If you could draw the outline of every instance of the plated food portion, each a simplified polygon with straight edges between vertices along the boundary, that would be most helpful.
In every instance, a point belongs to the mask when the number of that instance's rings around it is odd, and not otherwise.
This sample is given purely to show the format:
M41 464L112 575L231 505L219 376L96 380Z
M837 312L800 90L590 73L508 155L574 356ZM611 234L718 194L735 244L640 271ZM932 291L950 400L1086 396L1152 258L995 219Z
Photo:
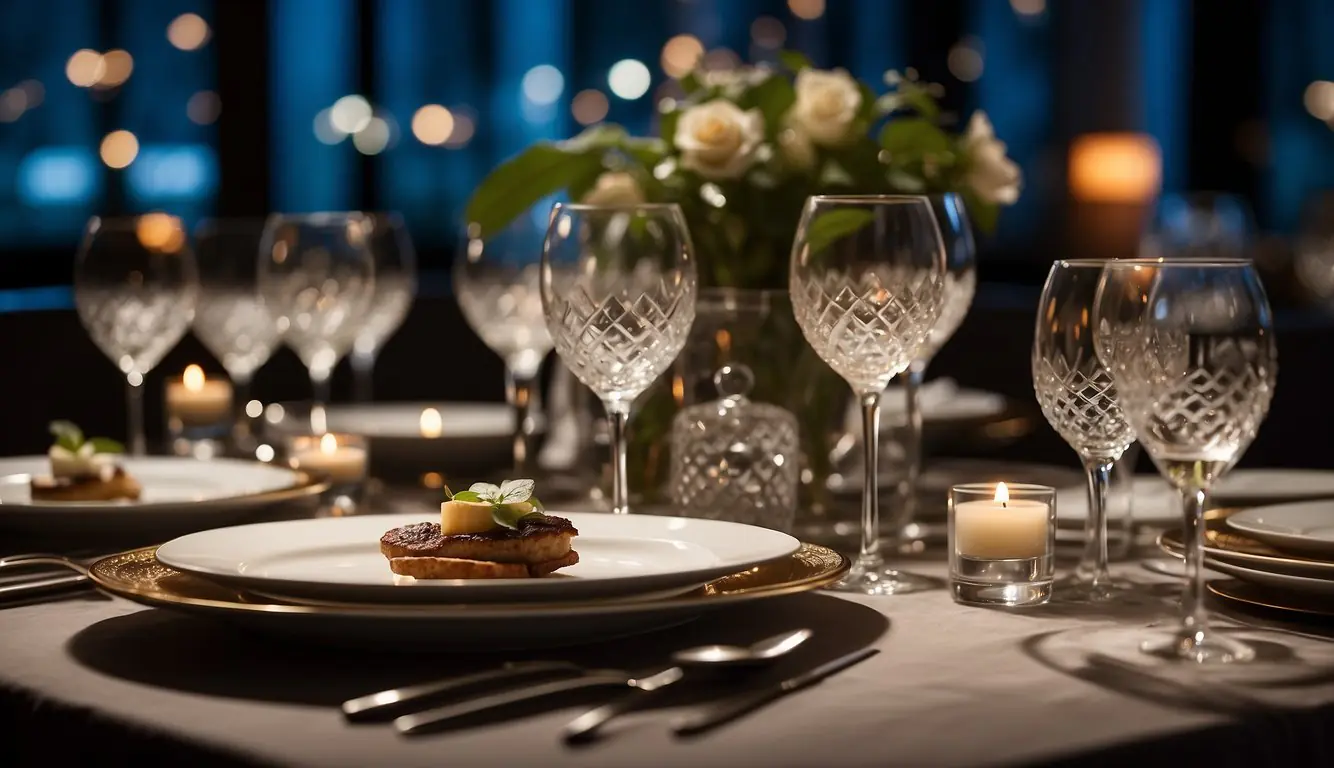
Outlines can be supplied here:
M572 541L579 533L569 519L547 515L533 491L533 480L505 480L500 486L478 482L466 491L455 494L445 489L448 498L441 506L439 522L429 521L400 526L382 534L380 548L394 574L422 579L514 579L542 577L579 562L579 555L572 547Z
M128 473L117 460L125 451L120 443L105 437L86 438L78 426L68 421L54 421L48 426L55 441L48 451L50 474L32 475L30 482L31 500L49 502L89 502L139 499L142 489L140 483Z

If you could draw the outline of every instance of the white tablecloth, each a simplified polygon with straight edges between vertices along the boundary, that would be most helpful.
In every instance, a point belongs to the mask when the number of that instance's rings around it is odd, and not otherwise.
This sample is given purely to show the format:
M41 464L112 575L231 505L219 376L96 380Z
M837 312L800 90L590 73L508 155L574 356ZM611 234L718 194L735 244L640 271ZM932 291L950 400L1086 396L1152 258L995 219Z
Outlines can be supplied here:
M2 748L22 764L170 750L176 763L204 764L209 759L292 766L672 766L964 766L1079 761L1080 765L1176 760L1193 765L1334 764L1334 644L1267 632L1241 631L1281 661L1178 680L1179 668L1146 666L1123 670L1082 661L1082 632L1101 627L1127 627L1129 637L1153 620L1170 619L1170 607L1152 606L1107 614L1080 608L1047 608L1021 612L961 607L940 590L904 596L848 599L811 593L728 610L661 634L546 655L629 669L661 663L671 649L700 643L749 641L788 628L810 626L818 633L810 645L765 675L780 679L859 646L874 645L883 652L815 687L774 703L759 713L693 740L676 739L666 727L675 713L659 708L628 717L594 745L571 749L558 740L558 728L583 708L576 703L473 728L413 738L398 737L387 725L346 724L336 706L348 697L499 660L361 653L279 643L204 621L114 599L90 597L0 610L0 695L9 733ZM703 697L710 687L682 684L676 695ZM942 576L942 565L922 563L917 570ZM1127 569L1136 579L1151 579L1136 567Z

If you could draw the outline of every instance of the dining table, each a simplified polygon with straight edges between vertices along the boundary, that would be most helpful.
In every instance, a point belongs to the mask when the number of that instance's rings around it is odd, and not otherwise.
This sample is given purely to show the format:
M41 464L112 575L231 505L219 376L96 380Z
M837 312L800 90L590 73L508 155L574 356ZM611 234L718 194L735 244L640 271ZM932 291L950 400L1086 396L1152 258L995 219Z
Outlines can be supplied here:
M1174 621L1180 583L1135 562L1156 552L1148 547L1115 567L1116 577L1134 582L1143 600L1105 604L1054 603L1020 610L963 606L951 600L943 552L929 550L904 558L903 568L931 578L938 588L897 596L854 596L817 591L745 603L645 636L602 638L590 645L511 651L434 652L386 637L372 647L351 645L343 638L293 639L257 634L223 623L145 606L90 590L0 607L0 716L7 723L2 762L7 765L128 764L311 766L720 766L930 766L1151 764L1281 766L1334 764L1334 626L1295 625L1272 614L1240 613L1215 603L1218 626L1247 639L1260 652L1257 663L1200 669L1098 646L1122 630L1126 642ZM573 717L610 697L606 690L521 705L428 734L404 736L382 722L349 723L339 708L344 699L524 660L565 660L594 668L661 669L675 650L710 643L746 644L797 627L814 630L811 640L770 666L738 675L693 675L611 724L590 744L566 744L560 731ZM864 647L879 653L809 688L794 692L724 726L690 738L673 734L672 724L679 718L737 690L759 690Z

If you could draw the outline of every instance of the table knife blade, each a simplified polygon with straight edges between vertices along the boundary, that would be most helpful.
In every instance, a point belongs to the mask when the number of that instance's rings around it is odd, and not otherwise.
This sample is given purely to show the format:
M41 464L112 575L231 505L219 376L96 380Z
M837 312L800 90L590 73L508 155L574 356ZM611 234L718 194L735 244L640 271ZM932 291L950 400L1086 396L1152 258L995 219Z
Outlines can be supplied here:
M878 648L864 648L835 659L807 672L753 692L746 692L727 698L712 705L699 715L676 723L672 730L678 735L691 735L708 730L736 719L788 694L813 685L878 653Z

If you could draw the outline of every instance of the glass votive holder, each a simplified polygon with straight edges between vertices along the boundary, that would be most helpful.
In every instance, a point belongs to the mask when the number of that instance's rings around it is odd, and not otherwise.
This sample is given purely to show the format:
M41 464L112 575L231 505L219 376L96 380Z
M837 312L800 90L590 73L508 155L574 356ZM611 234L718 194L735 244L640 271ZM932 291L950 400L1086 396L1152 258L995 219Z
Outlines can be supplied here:
M1056 501L1054 487L1029 484L978 483L953 486L950 491L948 521L951 590L956 602L975 605L1019 607L1045 604L1050 599L1055 570Z
M209 379L199 365L189 365L180 378L167 380L165 395L165 410L168 442L174 454L207 458L222 454L232 425L233 389L229 381L221 378Z
M322 494L321 507L334 517L356 514L364 505L369 454L364 437L358 435L339 433L326 433L319 435L299 435L287 437L285 445L285 453L288 465L294 469L329 478L330 488Z

